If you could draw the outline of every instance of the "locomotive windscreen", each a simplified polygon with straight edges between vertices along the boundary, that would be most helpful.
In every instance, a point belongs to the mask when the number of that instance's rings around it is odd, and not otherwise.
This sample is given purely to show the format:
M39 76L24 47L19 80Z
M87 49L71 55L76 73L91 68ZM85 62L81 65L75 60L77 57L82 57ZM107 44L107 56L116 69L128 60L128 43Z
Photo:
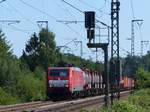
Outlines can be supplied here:
M50 76L59 77L67 77L68 75L68 70L64 69L51 69L50 72L49 76L50 74Z

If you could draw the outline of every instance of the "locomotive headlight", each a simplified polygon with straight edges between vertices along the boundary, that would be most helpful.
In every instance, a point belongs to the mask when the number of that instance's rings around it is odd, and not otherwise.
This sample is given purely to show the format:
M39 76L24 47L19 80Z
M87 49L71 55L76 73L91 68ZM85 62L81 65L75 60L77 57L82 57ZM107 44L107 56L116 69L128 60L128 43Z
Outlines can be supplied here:
M65 87L69 87L68 83L67 85L66 83Z
M49 82L49 87L53 87L53 83L50 79Z
M49 87L53 87L53 85L51 84L49 84Z

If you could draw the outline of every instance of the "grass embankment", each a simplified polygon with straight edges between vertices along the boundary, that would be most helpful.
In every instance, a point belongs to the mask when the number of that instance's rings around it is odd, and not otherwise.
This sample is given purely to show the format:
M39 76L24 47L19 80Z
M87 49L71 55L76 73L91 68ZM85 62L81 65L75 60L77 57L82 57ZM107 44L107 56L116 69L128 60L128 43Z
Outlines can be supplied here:
M114 105L113 105L110 107L109 108L103 107L100 109L93 109L92 111L84 110L80 111L83 112L150 112L150 89L144 89L137 91L129 97L127 101L123 101L125 100L115 102Z

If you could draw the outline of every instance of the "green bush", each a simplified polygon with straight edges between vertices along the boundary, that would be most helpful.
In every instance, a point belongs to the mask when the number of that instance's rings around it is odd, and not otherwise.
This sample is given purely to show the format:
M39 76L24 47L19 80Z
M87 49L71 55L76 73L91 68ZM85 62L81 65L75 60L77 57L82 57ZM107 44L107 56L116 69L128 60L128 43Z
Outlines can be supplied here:
M44 100L45 98L45 86L44 88L45 82L40 80L39 79L34 77L33 74L29 73L31 74L29 74L22 76L21 77L19 81L18 80L17 89L17 93L19 96L20 98L21 96L21 100L25 102L39 100Z
M20 102L19 101L17 98L13 97L7 93L0 87L0 105L12 104Z
M46 73L43 68L42 70L42 67L38 67L40 66L36 67L35 71L34 72L34 76L40 80L45 80L46 76Z
M149 88L150 86L150 72L147 71L142 68L139 68L137 72L138 79L136 83L136 87L139 89L145 88Z
M116 112L144 112L142 108L143 107L141 107L137 105L135 105L127 101L118 101L120 102L116 102L112 107L112 111L113 110L112 112L115 111Z
M138 105L149 111L150 111L150 89L145 89L141 90L137 92L130 97L129 96L129 100L132 104L137 105Z
M113 106L109 108L103 107L104 108L100 109L100 112L146 112L145 109L144 109L141 107L137 105L135 105L127 101L117 101L119 102L115 102Z
M137 91L132 95L130 96L128 101L121 101L115 102L113 106L110 108L103 107L100 111L101 112L150 112L150 89L145 89Z

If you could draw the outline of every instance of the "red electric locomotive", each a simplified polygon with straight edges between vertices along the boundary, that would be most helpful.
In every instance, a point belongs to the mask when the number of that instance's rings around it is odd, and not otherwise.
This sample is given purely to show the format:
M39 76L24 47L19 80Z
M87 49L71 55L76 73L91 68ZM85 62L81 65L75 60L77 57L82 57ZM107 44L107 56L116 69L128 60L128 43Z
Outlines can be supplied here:
M102 93L103 87L102 89L103 80L101 74L97 72L91 71L86 69L82 69L75 67L50 67L48 68L47 81L47 96L50 98L56 98L62 96L77 97L81 96L85 96L95 94L93 95Z
M68 96L74 95L79 93L79 92L83 91L84 85L85 81L84 83L83 71L81 69L73 67L51 67L53 68L48 68L47 83L47 95L50 97Z

